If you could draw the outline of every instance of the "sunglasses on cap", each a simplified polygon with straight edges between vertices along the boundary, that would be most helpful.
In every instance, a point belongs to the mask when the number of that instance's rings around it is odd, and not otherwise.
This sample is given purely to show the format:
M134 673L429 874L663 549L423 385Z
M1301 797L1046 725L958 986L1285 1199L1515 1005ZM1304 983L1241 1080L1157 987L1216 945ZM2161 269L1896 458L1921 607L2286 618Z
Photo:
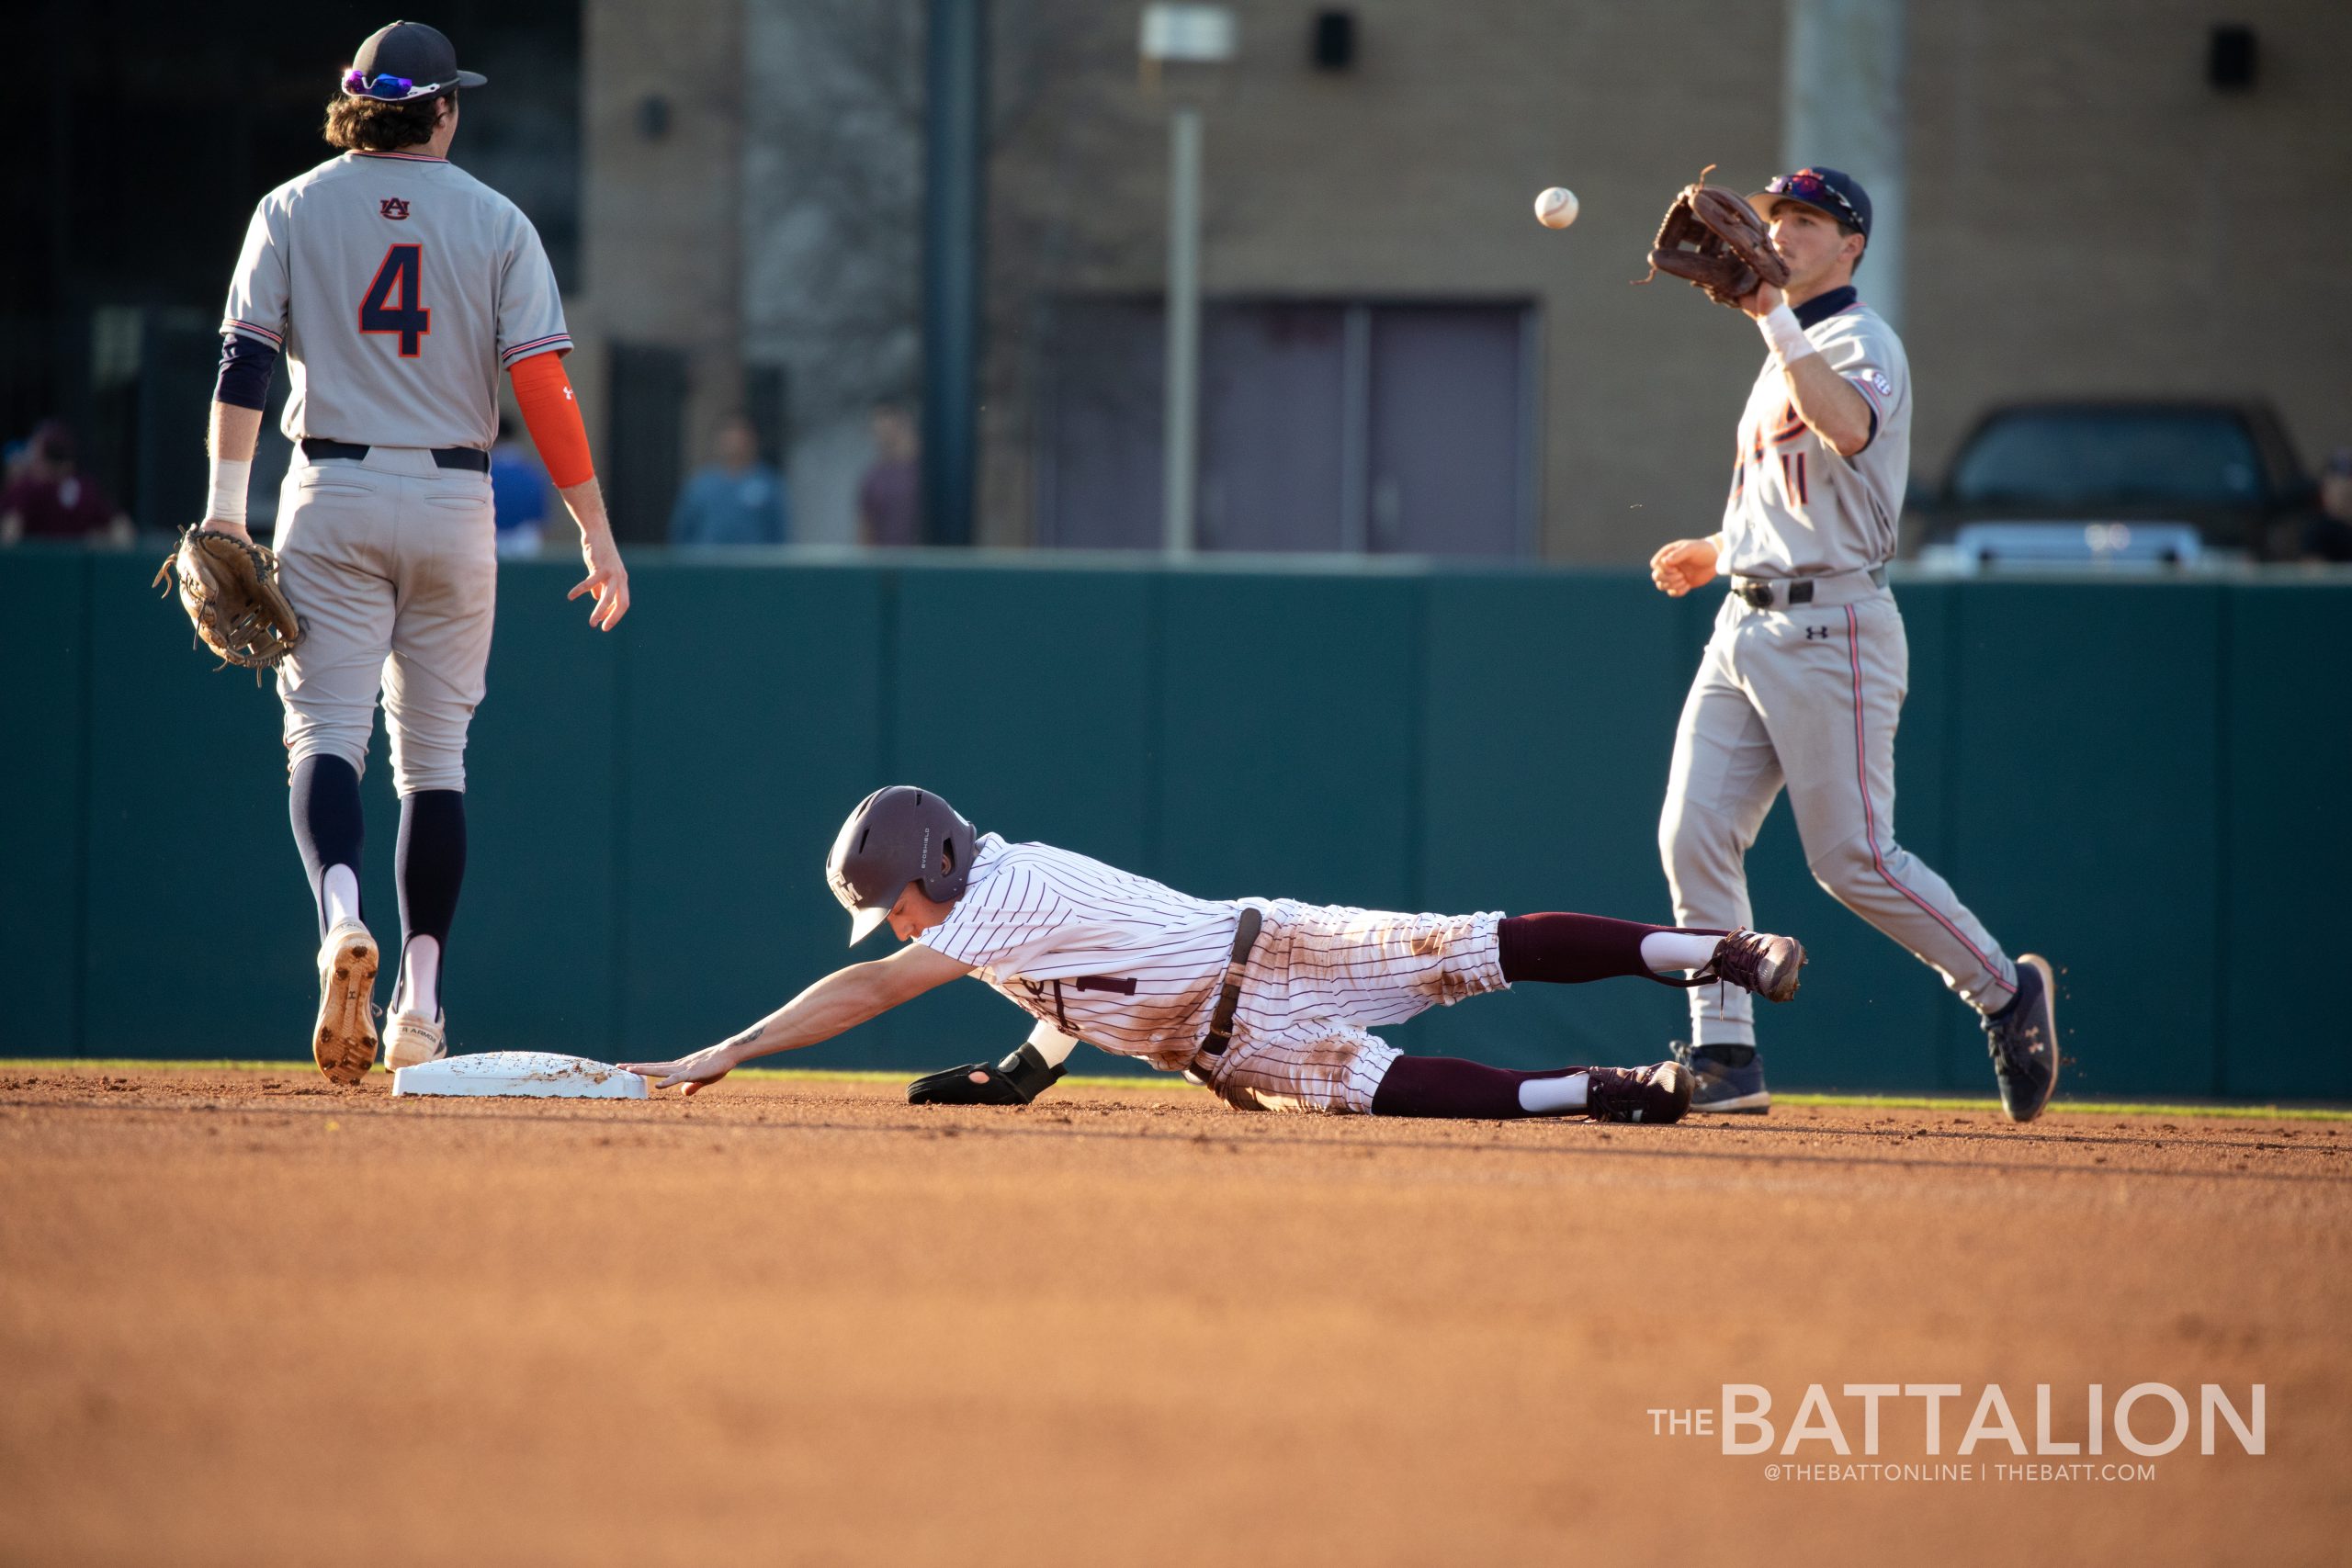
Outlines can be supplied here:
M1808 171L1773 177L1765 187L1769 196L1784 197L1823 209L1849 227L1860 231L1867 227L1848 198L1818 175Z
M390 102L399 102L436 94L444 90L443 85L435 83L417 84L411 78L382 73L372 77L355 68L343 79L343 88L347 95Z

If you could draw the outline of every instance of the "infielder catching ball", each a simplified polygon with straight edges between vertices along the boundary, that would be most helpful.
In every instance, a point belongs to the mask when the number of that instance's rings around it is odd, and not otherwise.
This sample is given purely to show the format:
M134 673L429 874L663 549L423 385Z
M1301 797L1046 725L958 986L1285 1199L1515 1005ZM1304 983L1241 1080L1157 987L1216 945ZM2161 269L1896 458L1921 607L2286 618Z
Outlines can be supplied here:
M438 982L466 860L463 754L491 645L496 566L488 451L497 434L497 374L506 372L540 454L581 529L587 575L571 595L594 594L591 624L609 631L628 609L628 591L561 357L571 347L554 277L533 226L511 202L446 161L458 121L458 90L486 82L458 68L450 40L424 24L397 21L365 40L329 109L324 135L342 153L269 194L256 209L230 291L210 432L211 496L205 526L244 538L249 470L269 379L282 352L292 379L282 428L296 448L277 510L282 586L303 626L300 642L278 668L294 834L319 908L321 1000L311 1043L319 1068L336 1082L358 1081L379 1052L371 997L379 956L358 904L362 826L359 784L380 690L401 813L397 851L402 961L385 1035L389 1066L411 1066L446 1054L447 1027Z
M1859 299L1850 279L1868 245L1871 204L1858 182L1835 169L1802 169L1745 199L1710 187L1690 187L1670 214L1653 263L1700 283L1757 321L1770 349L1739 424L1735 476L1720 532L1664 546L1650 562L1657 586L1678 597L1727 572L1732 583L1681 715L1658 837L1679 921L1743 927L1752 919L1743 858L1785 784L1811 868L1825 889L1933 967L1982 1015L2004 1108L2018 1122L2037 1117L2054 1090L2059 1066L2051 964L2030 953L2013 962L1941 877L1894 841L1894 735L1908 677L1905 623L1885 581L1908 473L1912 402L1906 355L1893 329ZM1747 993L1721 987L1692 991L1693 1041L1675 1049L1694 1073L1693 1110L1762 1112L1770 1103ZM1701 221L1746 255L1758 218L1770 226L1763 272L1785 272L1783 287L1735 269L1727 288L1682 243L1715 243L1691 224Z
M820 1043L959 976L974 975L1038 1021L1029 1042L1001 1064L963 1068L917 1085L912 1100L1023 1103L1063 1073L1062 1062L1079 1040L1193 1078L1238 1109L1479 1118L1575 1115L1612 1122L1675 1122L1688 1107L1692 1076L1679 1064L1516 1072L1456 1059L1406 1056L1367 1031L1521 981L1571 983L1636 975L1672 985L1726 984L1783 1001L1795 993L1804 953L1794 939L1754 932L1676 930L1577 914L1396 914L1272 899L1203 900L1062 849L981 834L935 794L897 785L870 795L846 820L827 860L827 882L853 917L853 945L886 922L907 946L889 957L837 970L737 1037L671 1062L627 1064L629 1069L693 1093L754 1056ZM1684 968L1700 971L1690 982L1665 977Z

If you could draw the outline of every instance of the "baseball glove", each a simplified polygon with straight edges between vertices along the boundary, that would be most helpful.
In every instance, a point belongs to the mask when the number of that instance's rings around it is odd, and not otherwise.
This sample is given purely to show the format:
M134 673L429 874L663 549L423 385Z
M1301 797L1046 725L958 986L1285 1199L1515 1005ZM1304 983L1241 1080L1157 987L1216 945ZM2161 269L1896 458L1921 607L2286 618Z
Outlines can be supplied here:
M1684 278L1722 304L1735 308L1762 283L1783 287L1789 278L1788 267L1772 244L1768 229L1749 205L1733 191L1703 183L1715 165L1710 164L1696 182L1682 188L1664 218L1649 254L1650 274L1637 283L1649 283L1660 270Z
M975 1063L918 1078L908 1086L909 1104L983 1105L1026 1105L1066 1074L1066 1066L1048 1065L1035 1047L1026 1043L998 1063Z
M295 611L277 582L278 561L272 550L198 524L183 530L175 551L166 558L151 586L175 579L181 604L194 625L197 640L227 663L259 670L274 667L299 645L303 634Z

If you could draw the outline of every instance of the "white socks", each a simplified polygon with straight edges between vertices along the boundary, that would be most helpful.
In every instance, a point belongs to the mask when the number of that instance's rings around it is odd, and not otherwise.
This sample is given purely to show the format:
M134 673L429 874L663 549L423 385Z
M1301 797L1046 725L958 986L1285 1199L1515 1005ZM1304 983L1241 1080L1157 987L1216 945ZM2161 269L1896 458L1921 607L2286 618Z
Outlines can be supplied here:
M1656 974L1665 974L1679 970L1694 970L1703 967L1710 960L1722 939L1718 936L1678 931L1653 931L1643 938L1640 949L1641 959Z
M425 935L410 938L403 952L401 977L394 995L392 1010L434 1020L438 1018L437 980L440 952L438 940Z
M1521 1110L1532 1114L1556 1114L1584 1110L1588 1102L1589 1073L1577 1072L1565 1077L1525 1080L1519 1085L1518 1095Z
M330 931L342 922L359 919L359 893L356 874L350 867L339 864L327 867L322 874L321 895L324 907L325 922Z

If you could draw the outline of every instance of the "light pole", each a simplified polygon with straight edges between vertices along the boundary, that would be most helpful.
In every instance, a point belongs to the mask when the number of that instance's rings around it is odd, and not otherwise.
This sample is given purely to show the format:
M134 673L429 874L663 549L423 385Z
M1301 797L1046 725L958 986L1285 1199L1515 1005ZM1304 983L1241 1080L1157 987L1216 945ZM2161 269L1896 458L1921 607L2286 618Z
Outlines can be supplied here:
M1170 126L1169 246L1167 270L1163 491L1164 547L1170 556L1189 554L1196 547L1200 313L1200 191L1204 130L1199 105L1179 99L1171 102ZM1144 7L1139 51L1146 87L1172 88L1177 79L1168 67L1211 66L1232 58L1236 28L1230 8L1211 5L1152 4Z

